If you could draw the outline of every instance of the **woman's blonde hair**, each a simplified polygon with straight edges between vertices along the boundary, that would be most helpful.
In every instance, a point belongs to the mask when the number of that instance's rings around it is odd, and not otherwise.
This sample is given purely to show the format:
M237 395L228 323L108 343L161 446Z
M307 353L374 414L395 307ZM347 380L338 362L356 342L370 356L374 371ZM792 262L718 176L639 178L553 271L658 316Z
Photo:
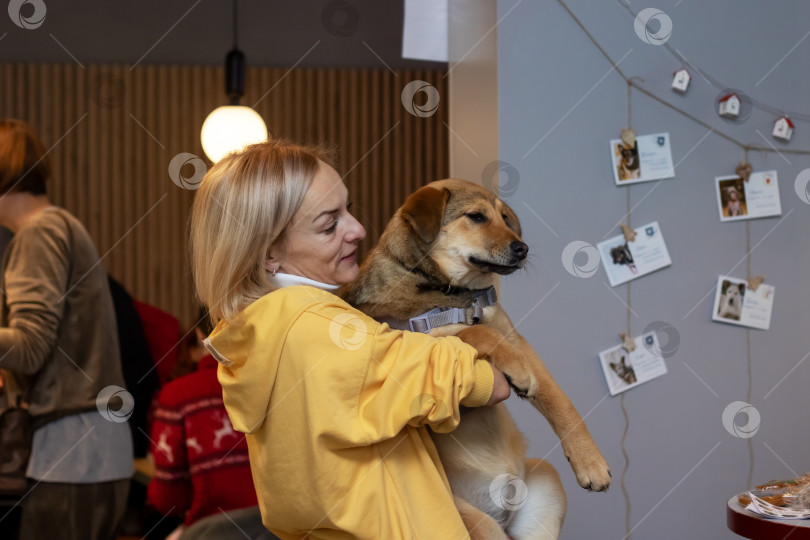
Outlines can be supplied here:
M208 171L196 193L192 208L190 224L190 256L193 277L198 297L207 308L214 324L223 319L233 321L240 311L273 289L266 276L265 261L269 248L283 239L284 232L303 202L306 193L322 162L332 165L332 155L326 148L303 146L280 140L271 140L249 146L220 160Z

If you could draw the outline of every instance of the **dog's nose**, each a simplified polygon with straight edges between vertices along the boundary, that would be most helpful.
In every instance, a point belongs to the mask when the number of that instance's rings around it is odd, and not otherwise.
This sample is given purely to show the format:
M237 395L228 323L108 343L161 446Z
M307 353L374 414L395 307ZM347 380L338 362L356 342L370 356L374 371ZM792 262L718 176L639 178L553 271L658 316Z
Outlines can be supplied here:
M528 253L528 246L524 243L519 241L515 241L510 244L510 249L513 255L520 260L524 260Z

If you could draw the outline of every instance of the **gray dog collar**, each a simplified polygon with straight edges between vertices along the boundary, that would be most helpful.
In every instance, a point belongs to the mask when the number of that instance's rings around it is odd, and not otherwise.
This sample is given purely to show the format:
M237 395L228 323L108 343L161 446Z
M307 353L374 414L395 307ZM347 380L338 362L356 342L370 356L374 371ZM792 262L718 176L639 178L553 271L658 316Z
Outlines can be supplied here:
M466 307L436 308L415 317L405 320L393 318L380 318L380 322L388 323L392 329L409 330L422 333L428 333L434 328L451 324L463 324L472 325L480 322L485 307L492 306L497 303L497 296L494 286L475 292L473 302Z

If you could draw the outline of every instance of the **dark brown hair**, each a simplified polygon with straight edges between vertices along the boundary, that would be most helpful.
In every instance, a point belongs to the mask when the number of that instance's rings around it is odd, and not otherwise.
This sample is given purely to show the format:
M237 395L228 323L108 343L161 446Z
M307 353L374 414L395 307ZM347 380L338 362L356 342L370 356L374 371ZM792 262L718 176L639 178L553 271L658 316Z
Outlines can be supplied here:
M0 195L12 192L26 192L36 195L46 194L46 182L49 178L51 173L50 163L46 157L46 149L41 141L28 124L22 121L14 119L0 120Z
M192 351L203 347L202 342L198 338L196 330L199 329L205 337L207 336L214 330L208 312L204 307L200 307L198 311L198 319L194 326L191 327L179 343L178 349L177 360L169 377L170 381L194 372L197 370L197 361L194 359Z

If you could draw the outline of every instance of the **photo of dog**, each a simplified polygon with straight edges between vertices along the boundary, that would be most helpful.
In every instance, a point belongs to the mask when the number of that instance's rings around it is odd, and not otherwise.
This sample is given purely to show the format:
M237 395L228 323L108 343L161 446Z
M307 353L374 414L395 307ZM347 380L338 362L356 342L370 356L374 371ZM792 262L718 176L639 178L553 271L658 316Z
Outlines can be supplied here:
M408 320L437 308L458 308L468 312L476 298L494 284L497 277L511 274L525 267L529 247L522 241L520 224L514 211L494 194L476 184L455 178L431 183L412 194L392 218L376 246L361 265L358 279L338 290L338 295L361 311L396 328L408 328ZM568 501L557 472L547 461L526 457L528 443L503 402L493 406L464 409L458 427L451 433L430 432L446 473L458 509L472 540L550 540L558 538ZM610 470L577 410L553 378L531 345L518 333L500 303L491 304L467 318L467 323L439 326L429 331L432 336L454 335L468 343L503 372L515 393L543 414L557 436L580 486L591 491L606 491L610 483ZM491 488L504 473L519 478L527 493L525 503L516 508L496 501Z
M610 367L621 382L627 385L635 384L637 381L635 373L632 363L627 361L627 354L626 350L620 348L613 352L615 359L609 362Z
M722 282L721 293L719 302L718 317L739 321L742 314L742 309L746 286L746 283L733 283L727 279Z
M738 217L747 215L747 209L745 195L744 182L740 177L727 180L723 180L718 183L719 194L721 202L723 217Z
M611 248L610 253L614 264L619 265L626 265L630 271L634 274L638 273L632 254L626 241L624 244Z
M618 179L621 181L641 178L641 169L638 151L638 143L637 140L631 149L623 144L616 144L614 152L619 161L617 167Z

